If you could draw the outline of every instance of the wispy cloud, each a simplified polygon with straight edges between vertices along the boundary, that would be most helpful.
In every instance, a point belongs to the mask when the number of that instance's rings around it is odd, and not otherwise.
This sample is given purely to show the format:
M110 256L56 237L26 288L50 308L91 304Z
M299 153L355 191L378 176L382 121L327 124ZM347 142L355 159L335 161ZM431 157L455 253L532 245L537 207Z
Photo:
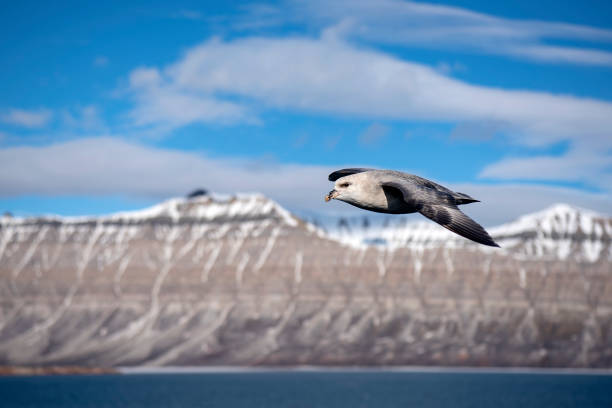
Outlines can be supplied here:
M200 120L204 121L241 119L256 112L249 110L254 100L260 109L281 109L341 115L435 121L484 121L502 124L507 129L512 129L512 136L517 142L532 146L540 146L572 138L595 144L609 144L609 130L612 125L612 104L604 101L539 92L506 90L474 85L444 76L432 68L400 59L377 51L363 49L336 40L296 38L287 39L267 38L251 38L228 42L212 40L189 50L181 60L163 70L137 70L132 73L131 83L138 100L136 117L143 123L162 120L175 121L180 124ZM206 101L210 106L198 110L196 101Z
M513 158L508 158L488 166L480 173L480 177L502 180L525 180L548 181L575 182L590 186L595 186L612 192L612 156L610 152L587 149L575 148L560 156L544 156Z
M330 186L326 175L338 168L303 164L284 164L233 157L225 158L211 158L204 154L151 147L114 138L93 138L76 140L44 146L0 148L0 196L31 195L117 195L124 194L134 197L163 198L171 196L182 196L196 187L202 186L212 191L224 193L245 192L260 192L276 200L293 211L313 213L357 214L357 210L343 203L324 203L323 196ZM486 203L470 205L464 209L488 226L511 220L524 213L537 210L557 202L567 202L609 213L612 203L608 195L579 192L575 190L547 186L523 185L486 185L472 184L446 184L451 188L468 193Z
M174 15L171 15L175 18L179 18L191 20L203 20L204 16L200 11L187 9L182 9L172 14Z
M379 144L385 137L389 131L388 127L380 123L374 123L369 126L360 134L359 139L359 143L365 146L371 147Z
M266 110L297 111L330 115L351 116L459 123L452 136L463 138L489 139L502 134L509 142L529 148L540 148L562 142L568 143L571 152L577 149L584 155L612 149L612 139L609 131L612 127L612 102L540 92L510 90L474 85L442 75L434 68L400 59L381 52L361 48L328 35L318 39L298 38L248 38L229 42L213 39L191 49L176 63L162 69L140 69L133 71L129 83L137 104L131 115L137 125L182 126L196 122L234 123L239 122L256 123L258 114ZM541 172L518 172L514 160L490 166L480 176L491 178L516 179L542 179ZM586 166L581 178L587 185L612 188L601 176L595 183L595 177L609 171L607 167ZM375 128L362 135L362 142L380 139L381 129ZM585 162L574 161L578 167Z
M569 136L579 134L584 138L599 139L607 136L612 120L612 104L598 100L528 91L513 91L474 85L447 77L427 66L399 59L377 51L361 49L346 43L321 39L292 38L288 39L266 38L250 38L229 42L212 40L189 50L181 60L163 70L137 70L132 73L131 83L140 103L136 109L155 114L137 115L144 122L164 119L187 123L191 121L242 118L250 108L249 101L257 101L260 108L293 110L372 117L449 121L485 120L508 124L517 130L518 138L527 144L538 145L561 140ZM215 109L188 109L188 104L172 104L163 102L174 97L186 97L218 103Z
M64 126L64 130L77 131L97 132L104 133L108 130L106 125L100 114L99 107L92 105L81 106L71 109L65 109L61 111L62 126Z
M571 63L579 63L587 65L593 65L612 66L612 52L574 47L567 46L535 45L526 44L519 46L509 46L504 49L510 55L515 55L521 57L526 57L533 60L546 62L551 61Z
M241 104L219 99L210 93L202 92L193 92L187 87L178 86L158 70L154 68L140 68L133 71L130 76L130 94L136 99L136 106L130 114L135 126L160 126L170 129L198 122L234 123L239 122L256 122L255 118L249 113L247 108Z
M48 109L27 110L19 109L11 109L0 115L0 121L15 126L29 128L39 128L43 127L49 123L53 116L53 112Z
M459 62L457 62L449 63L444 61L437 64L436 68L441 74L445 75L449 75L458 72L465 72L468 68L463 64Z
M109 63L110 62L108 57L104 56L96 56L93 61L93 65L96 67L106 67Z
M461 140L484 141L491 141L498 134L511 132L511 129L508 129L504 123L496 122L492 120L488 121L484 120L483 121L469 122L461 122L454 127L450 135L451 139Z
M266 21L271 25L286 24L302 24L319 28L332 26L335 35L373 43L382 43L433 48L460 48L490 54L503 55L543 62L612 66L612 52L596 47L602 43L612 43L612 30L560 22L552 22L503 18L458 7L427 3L399 0L309 0L286 0L283 8L268 9ZM245 23L256 19L257 13L252 11L233 23L237 28L248 27ZM566 45L568 41L581 43L581 45ZM550 45L556 40L560 43Z
M333 169L329 167L292 164L281 164L255 158L211 158L203 154L150 147L116 138L92 138L75 140L45 146L0 148L0 196L11 196L28 194L49 195L111 195L124 194L135 197L163 198L173 196L182 196L196 187L203 186L209 190L224 193L247 192L261 192L294 209L323 209L323 195L329 188L327 176Z

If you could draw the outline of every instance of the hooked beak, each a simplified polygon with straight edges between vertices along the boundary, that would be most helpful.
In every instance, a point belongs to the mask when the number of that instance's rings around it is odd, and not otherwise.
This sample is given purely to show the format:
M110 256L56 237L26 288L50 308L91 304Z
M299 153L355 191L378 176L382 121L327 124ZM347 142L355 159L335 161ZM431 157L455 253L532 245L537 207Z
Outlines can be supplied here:
M339 194L335 189L331 191L325 196L325 201L327 202L331 200L336 198Z

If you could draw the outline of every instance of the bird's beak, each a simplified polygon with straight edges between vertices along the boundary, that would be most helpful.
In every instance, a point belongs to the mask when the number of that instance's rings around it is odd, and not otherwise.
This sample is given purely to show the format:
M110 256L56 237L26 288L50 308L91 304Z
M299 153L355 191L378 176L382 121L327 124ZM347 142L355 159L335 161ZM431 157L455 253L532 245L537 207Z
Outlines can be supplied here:
M336 198L339 194L335 189L331 191L325 196L325 201L327 202L331 200Z

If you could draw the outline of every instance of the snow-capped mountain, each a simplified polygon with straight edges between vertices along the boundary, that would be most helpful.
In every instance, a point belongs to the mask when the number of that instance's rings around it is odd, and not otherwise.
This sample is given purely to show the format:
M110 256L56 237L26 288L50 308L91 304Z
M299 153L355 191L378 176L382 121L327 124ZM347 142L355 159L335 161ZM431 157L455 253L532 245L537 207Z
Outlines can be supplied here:
M612 260L612 218L592 211L563 204L556 204L542 211L520 217L516 221L493 228L490 232L500 243L504 247L532 257L552 257L558 259L565 260L571 257L579 261L594 262L602 258Z
M612 321L612 276L610 242L611 218L561 204L490 230L503 249L483 247L458 237L429 221L414 223L403 217L345 219L326 229L301 220L262 195L206 196L169 200L144 210L99 217L72 217L0 218L0 364L79 364L99 366L134 365L304 364L381 365L409 364L456 365L511 365L612 367L608 334Z
M565 204L556 204L544 210L523 216L516 221L488 229L491 235L501 246L503 251L510 252L536 258L552 258L564 260L570 257L587 262L595 262L602 257L608 259L612 256L612 218L592 211L575 207ZM473 243L429 221L417 221L405 216L380 217L362 216L349 218L340 218L322 225L330 236L346 244L357 247L371 245L393 249L402 248L420 249L441 247L450 248L461 248L472 247L487 251L491 249Z
M462 239L449 231L432 222L424 221L416 221L412 218L404 216L369 216L365 215L360 217L341 217L336 220L324 224L323 228L329 236L345 244L357 247L362 247L372 245L382 248L394 249L403 248L412 248L416 249L440 247L457 247L463 244Z
M53 215L27 218L14 218L6 215L0 218L0 222L6 225L28 224L50 222L61 222L67 224L80 224L90 222L106 224L120 223L133 224L148 222L167 222L176 223L193 222L245 220L265 218L278 218L290 225L296 225L298 219L291 214L277 203L260 194L239 194L235 196L214 194L207 194L189 198L173 198L142 210L121 212L99 217L94 216L62 217Z

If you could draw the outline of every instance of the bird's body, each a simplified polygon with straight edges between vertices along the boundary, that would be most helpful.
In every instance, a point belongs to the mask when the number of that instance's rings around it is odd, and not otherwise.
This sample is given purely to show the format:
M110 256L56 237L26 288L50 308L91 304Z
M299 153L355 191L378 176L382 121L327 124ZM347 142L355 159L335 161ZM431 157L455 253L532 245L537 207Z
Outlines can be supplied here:
M329 175L329 180L335 182L335 188L326 197L326 201L337 199L366 210L383 213L398 214L405 214L418 212L457 234L482 244L492 246L498 246L481 226L459 210L456 206L479 201L465 194L456 192L419 176L391 170L383 170L355 168L339 170Z

